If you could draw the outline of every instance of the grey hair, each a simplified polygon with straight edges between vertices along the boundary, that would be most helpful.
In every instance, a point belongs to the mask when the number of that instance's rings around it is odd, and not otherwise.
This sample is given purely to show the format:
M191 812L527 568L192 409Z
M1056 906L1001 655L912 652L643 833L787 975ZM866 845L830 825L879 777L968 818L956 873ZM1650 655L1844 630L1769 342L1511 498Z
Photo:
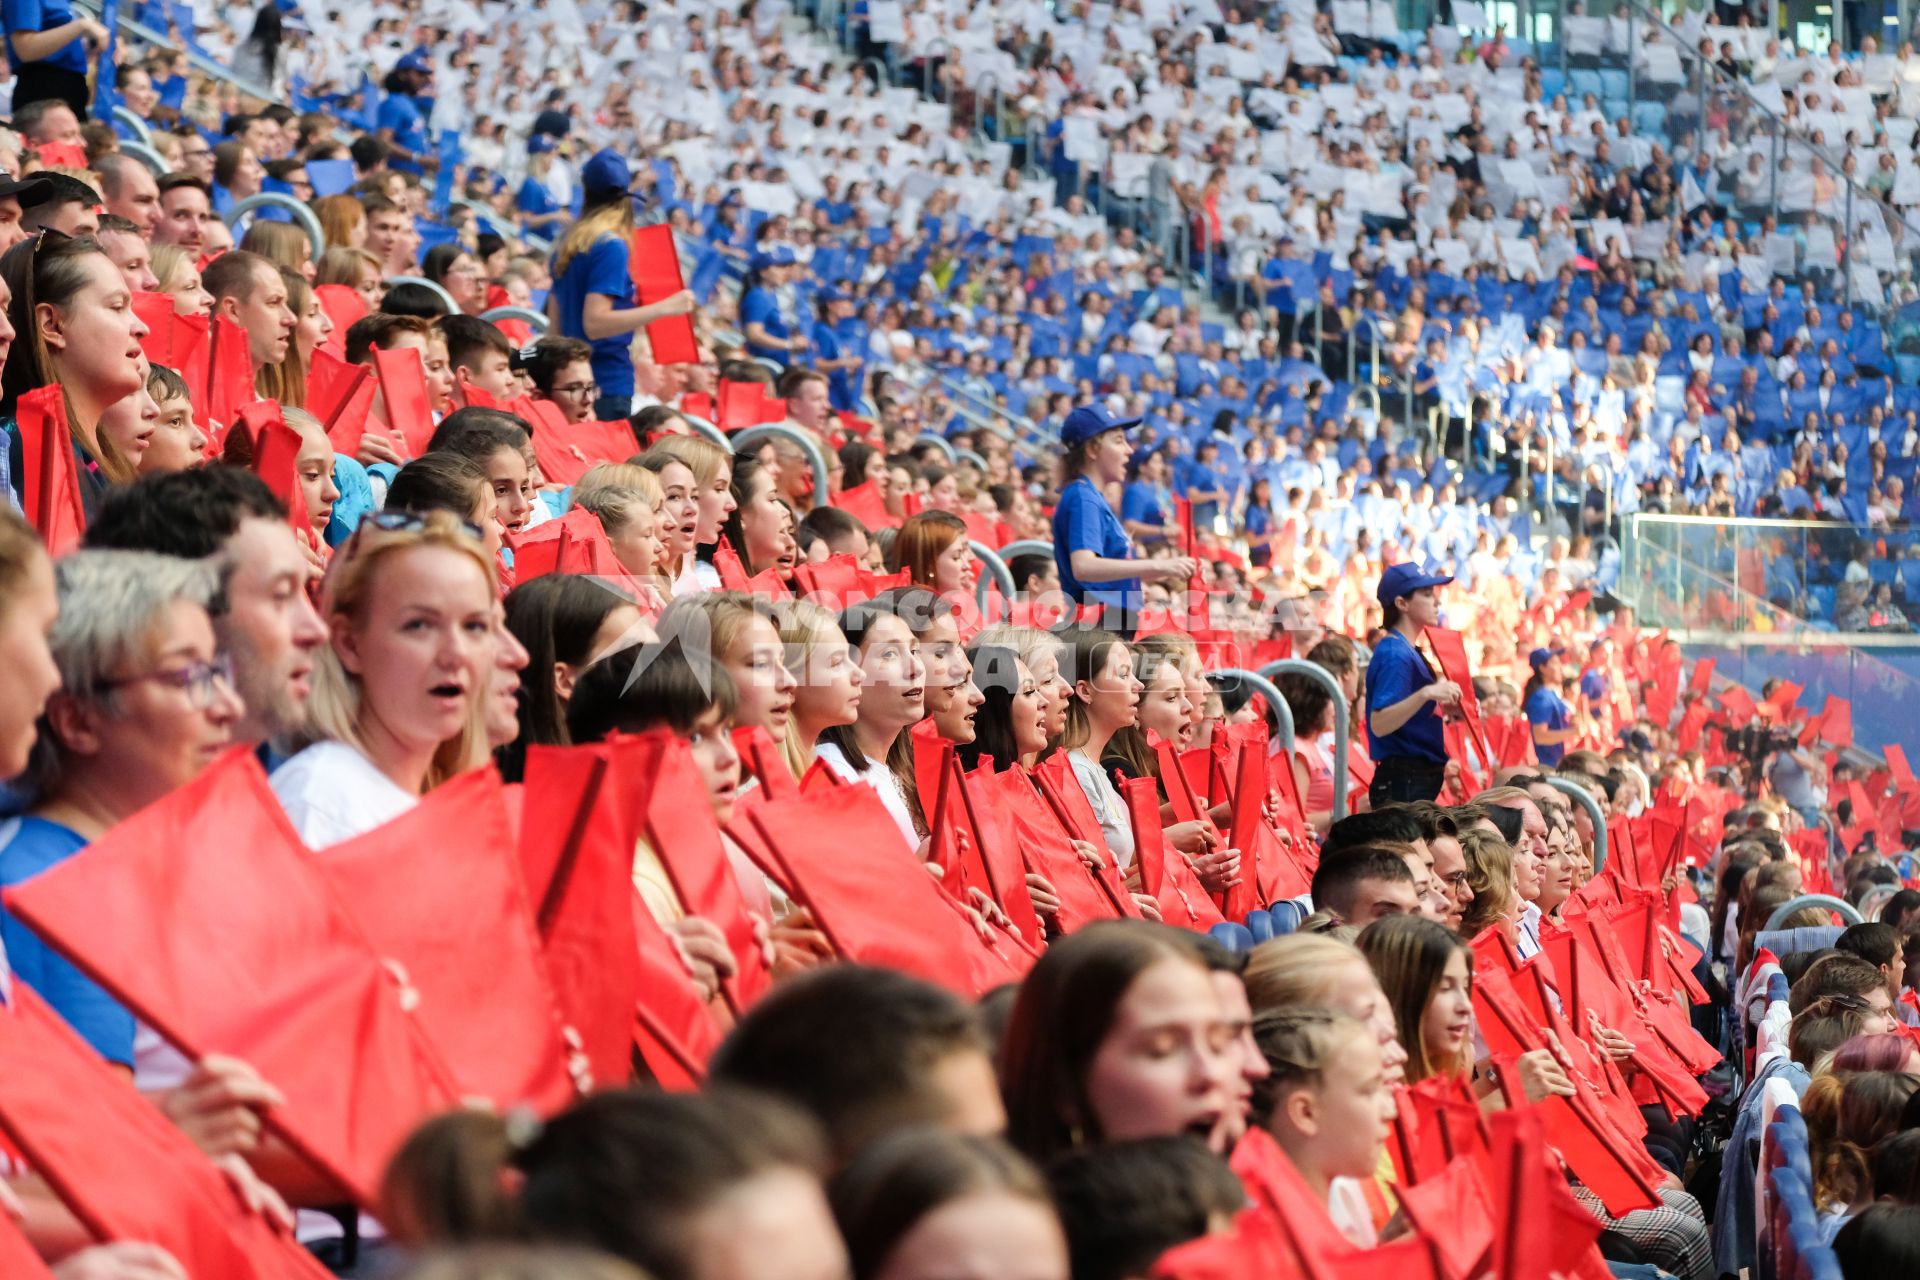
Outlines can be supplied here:
M111 695L108 681L146 664L168 610L177 603L192 604L212 612L219 593L220 572L214 563L140 551L99 549L77 551L57 559L53 566L60 613L49 637L49 646L62 680L59 696L96 703ZM44 714L23 781L39 796L45 796L57 783L62 750Z

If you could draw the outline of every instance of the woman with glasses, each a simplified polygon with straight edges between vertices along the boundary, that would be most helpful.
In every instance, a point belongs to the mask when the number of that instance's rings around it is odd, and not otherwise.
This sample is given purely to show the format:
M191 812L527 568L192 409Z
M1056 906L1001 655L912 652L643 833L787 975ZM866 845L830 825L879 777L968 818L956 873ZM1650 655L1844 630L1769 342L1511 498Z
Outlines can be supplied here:
M144 552L89 550L65 555L54 568L59 613L48 639L62 687L47 700L22 783L30 802L0 848L0 886L15 885L70 858L123 819L186 784L231 746L234 726L244 711L217 646L208 608L219 582L211 564ZM0 939L12 970L46 999L107 1061L133 1068L135 1018L12 917L0 914Z
M423 271L425 278L444 288L462 314L477 316L484 308L486 291L479 266L467 252L457 244L440 244L430 249L424 258Z
M274 773L271 784L307 845L321 849L389 821L412 807L426 790L487 760L486 706L495 659L495 573L478 528L444 511L424 516L386 511L368 517L334 556L323 590L322 610L333 640L317 659L308 745Z
M590 420L595 413L595 402L601 391L594 377L592 361L593 349L586 343L572 339L545 337L535 343L523 370L534 385L534 398L553 402L569 424Z

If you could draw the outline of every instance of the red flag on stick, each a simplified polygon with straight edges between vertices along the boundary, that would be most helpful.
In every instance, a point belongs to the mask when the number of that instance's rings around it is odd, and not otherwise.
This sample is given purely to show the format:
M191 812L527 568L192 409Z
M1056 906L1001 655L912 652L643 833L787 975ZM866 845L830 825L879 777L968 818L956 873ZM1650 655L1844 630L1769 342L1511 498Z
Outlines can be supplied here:
M67 420L64 390L54 383L22 394L17 401L17 425L22 451L22 500L26 519L39 532L51 555L58 556L80 544L87 522L80 490L79 465Z
M374 347L369 354L377 378L388 425L399 438L395 441L411 458L426 452L434 430L430 396L425 378L423 359L419 348L405 346L384 350Z

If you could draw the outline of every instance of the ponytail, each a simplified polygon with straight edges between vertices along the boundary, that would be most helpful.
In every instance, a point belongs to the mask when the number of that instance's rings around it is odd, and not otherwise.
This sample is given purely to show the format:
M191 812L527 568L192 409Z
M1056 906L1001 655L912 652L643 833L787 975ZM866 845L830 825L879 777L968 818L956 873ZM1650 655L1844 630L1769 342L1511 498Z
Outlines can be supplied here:
M521 1115L506 1117L476 1110L460 1110L437 1116L416 1129L390 1163L382 1182L380 1219L396 1241L408 1246L510 1239L520 1235L519 1205L510 1188L519 1178L513 1167Z

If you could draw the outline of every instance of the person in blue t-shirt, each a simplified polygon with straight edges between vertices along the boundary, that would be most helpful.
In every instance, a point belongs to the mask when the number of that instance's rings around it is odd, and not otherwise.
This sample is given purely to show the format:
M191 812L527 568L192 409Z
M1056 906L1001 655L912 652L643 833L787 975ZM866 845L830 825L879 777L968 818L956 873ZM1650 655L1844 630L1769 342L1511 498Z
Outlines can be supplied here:
M548 300L548 313L558 335L587 341L592 348L592 367L598 392L592 409L597 420L622 420L632 413L635 384L631 345L633 334L656 320L690 313L696 304L693 293L684 289L656 303L635 307L629 250L635 225L631 173L626 161L612 150L601 150L588 160L579 173L584 202L581 217L557 243L552 269L554 284Z
M545 179L552 166L559 141L549 134L535 133L529 139L527 145L528 171L516 194L515 207L525 230L544 236L552 234L554 230L569 219L571 212L556 200Z
M417 49L403 56L382 82L386 95L380 104L376 119L377 136L392 148L391 167L417 174L436 164L426 129L428 110L424 100L434 78L430 56L423 50Z
M781 295L796 273L798 262L791 249L783 244L755 253L750 261L751 279L740 305L740 325L749 356L775 361L783 366L793 361L796 354L808 350L810 340L804 326L785 309Z
M75 12L69 0L0 0L0 22L6 34L8 63L15 75L11 112L17 116L28 104L49 100L62 100L82 123L88 119L91 93L88 83L89 54L107 45L109 32L97 21Z
M1436 587L1452 582L1452 576L1430 573L1411 561L1386 567L1376 593L1383 608L1386 635L1374 649L1366 674L1369 753L1376 766L1368 797L1373 807L1435 797L1458 767L1446 754L1440 707L1458 706L1463 692L1457 684L1438 676L1416 645L1428 626L1437 624L1439 609Z
M1076 407L1066 418L1060 434L1068 483L1062 491L1053 519L1053 543L1062 591L1077 603L1103 605L1105 628L1130 639L1136 626L1143 580L1185 580L1198 571L1194 559L1178 556L1133 560L1130 542L1104 491L1121 483L1131 451L1126 433L1141 419L1117 418L1097 403Z
M1523 693L1523 712L1530 723L1537 759L1544 766L1553 767L1559 764L1570 744L1578 740L1582 733L1575 725L1572 710L1558 692L1565 678L1560 650L1537 647L1528 658L1533 673Z
M861 374L865 361L860 351L842 339L839 328L853 313L853 300L836 286L828 285L820 291L816 299L819 315L811 330L812 368L827 375L832 409L850 413L857 409L861 393Z
M1169 471L1163 447L1156 445L1136 450L1128 465L1127 483L1123 492L1120 516L1123 527L1145 549L1159 549L1176 542L1182 536L1168 482Z

